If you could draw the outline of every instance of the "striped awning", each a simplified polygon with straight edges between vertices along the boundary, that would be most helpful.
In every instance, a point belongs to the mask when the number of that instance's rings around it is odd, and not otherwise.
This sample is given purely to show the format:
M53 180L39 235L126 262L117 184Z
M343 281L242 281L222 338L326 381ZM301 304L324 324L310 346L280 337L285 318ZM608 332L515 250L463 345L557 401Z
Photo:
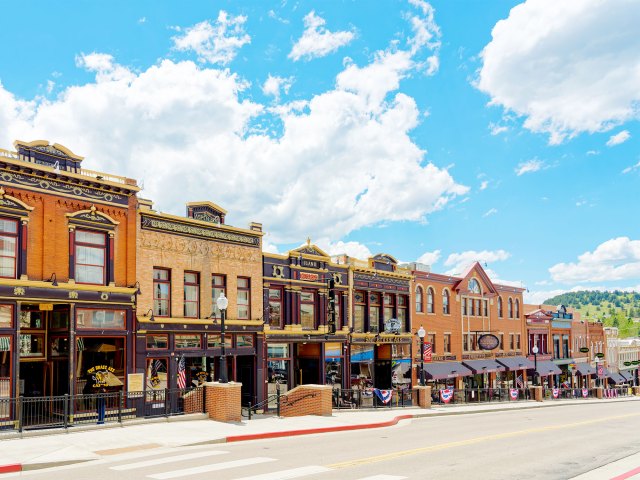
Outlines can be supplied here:
M10 351L11 338L6 336L4 337L0 337L0 351Z

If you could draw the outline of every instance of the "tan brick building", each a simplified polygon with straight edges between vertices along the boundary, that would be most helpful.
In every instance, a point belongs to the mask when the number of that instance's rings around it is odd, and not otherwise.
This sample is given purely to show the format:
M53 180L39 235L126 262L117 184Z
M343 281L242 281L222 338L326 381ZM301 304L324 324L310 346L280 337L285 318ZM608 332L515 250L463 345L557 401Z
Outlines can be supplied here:
M137 275L141 292L139 296L136 336L137 352L135 370L144 375L144 381L148 388L177 388L178 360L185 357L186 385L191 386L206 379L219 379L220 357L222 353L221 314L214 302L222 291L229 300L226 312L225 352L227 356L228 379L242 382L243 403L256 401L256 353L261 352L262 341L256 334L263 326L262 275L262 224L253 223L246 230L225 224L226 210L210 202L187 203L187 213L184 217L153 211L151 201L140 200L137 229Z

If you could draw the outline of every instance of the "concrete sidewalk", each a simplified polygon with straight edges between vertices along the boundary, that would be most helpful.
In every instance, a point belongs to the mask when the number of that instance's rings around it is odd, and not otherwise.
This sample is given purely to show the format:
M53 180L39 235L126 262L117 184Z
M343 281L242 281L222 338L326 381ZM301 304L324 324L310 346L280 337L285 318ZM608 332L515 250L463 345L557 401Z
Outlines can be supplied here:
M579 405L640 401L640 397L623 397L616 399L599 400L595 399L559 400L542 402L522 401L509 403L439 406L426 410L415 407L388 409L334 411L331 417L310 416L289 418L259 417L239 423L222 423L209 420L203 415L191 415L159 420L149 420L136 424L126 423L121 426L117 424L97 425L83 430L70 428L67 432L56 430L26 434L21 438L7 438L0 440L0 473L41 468L68 463L99 459L105 456L150 449L170 448L209 443L222 443L288 436L385 427L416 418L541 408L554 408Z

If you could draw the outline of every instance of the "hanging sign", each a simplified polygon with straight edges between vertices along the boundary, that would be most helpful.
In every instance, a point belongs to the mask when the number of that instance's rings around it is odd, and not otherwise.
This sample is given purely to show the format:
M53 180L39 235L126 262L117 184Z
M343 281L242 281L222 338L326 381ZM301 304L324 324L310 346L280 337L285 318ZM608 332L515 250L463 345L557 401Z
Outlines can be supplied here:
M589 348L587 347L582 347L578 350L582 353L587 353L589 352Z
M494 350L499 346L500 342L497 336L490 334L482 334L478 339L478 345L480 349L485 350Z
M604 377L604 365L600 363L600 364L597 365L597 373L598 377Z
M401 322L399 319L395 318L391 318L384 321L384 327L385 333L400 333L401 329Z
M427 342L428 343L424 343L423 357L423 361L426 362L431 362L432 360L432 344Z

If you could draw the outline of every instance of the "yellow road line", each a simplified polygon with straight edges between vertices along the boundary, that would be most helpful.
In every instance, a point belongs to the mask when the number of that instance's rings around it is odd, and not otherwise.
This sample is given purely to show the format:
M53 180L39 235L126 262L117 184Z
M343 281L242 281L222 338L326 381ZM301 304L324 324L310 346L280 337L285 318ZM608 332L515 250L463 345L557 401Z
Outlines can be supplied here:
M431 452L457 447L471 445L486 441L497 440L530 434L578 427L616 420L640 416L640 413L606 417L561 425L555 425L544 427L540 427L479 437L463 440L396 452L342 462L326 466L335 469L347 468L370 463L381 462L402 457Z

